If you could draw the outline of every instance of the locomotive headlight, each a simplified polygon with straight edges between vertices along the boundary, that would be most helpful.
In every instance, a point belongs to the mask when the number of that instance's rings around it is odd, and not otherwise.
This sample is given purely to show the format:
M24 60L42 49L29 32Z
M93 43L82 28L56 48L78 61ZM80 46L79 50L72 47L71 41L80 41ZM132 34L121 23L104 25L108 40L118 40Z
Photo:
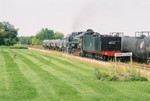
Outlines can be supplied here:
M76 46L74 45L76 44L71 44L72 47Z

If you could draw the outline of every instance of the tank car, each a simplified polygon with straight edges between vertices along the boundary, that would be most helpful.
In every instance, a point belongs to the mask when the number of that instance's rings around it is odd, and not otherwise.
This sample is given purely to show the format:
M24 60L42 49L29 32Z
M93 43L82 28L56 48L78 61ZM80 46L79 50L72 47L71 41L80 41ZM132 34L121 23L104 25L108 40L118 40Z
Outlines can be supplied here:
M44 40L43 43L43 47L46 48L57 50L59 50L60 46L60 44L61 40L59 39L55 39L57 40L54 39L52 40Z
M55 50L60 50L60 47L61 39L55 39L57 40L53 40L54 51Z
M43 47L45 48L49 48L50 42L50 40L44 40L43 43Z
M132 52L133 54L133 58L137 60L137 61L144 62L150 62L150 32L148 31L144 31L140 32L137 32L135 33L135 37L132 37L126 36L122 38L122 51L125 52Z

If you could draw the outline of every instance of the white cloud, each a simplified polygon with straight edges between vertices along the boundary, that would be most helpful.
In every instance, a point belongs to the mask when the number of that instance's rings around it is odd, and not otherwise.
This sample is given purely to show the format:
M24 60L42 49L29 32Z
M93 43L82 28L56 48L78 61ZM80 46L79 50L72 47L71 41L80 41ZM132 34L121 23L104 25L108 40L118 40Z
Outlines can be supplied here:
M143 0L142 3L142 4L146 5L150 5L150 0Z

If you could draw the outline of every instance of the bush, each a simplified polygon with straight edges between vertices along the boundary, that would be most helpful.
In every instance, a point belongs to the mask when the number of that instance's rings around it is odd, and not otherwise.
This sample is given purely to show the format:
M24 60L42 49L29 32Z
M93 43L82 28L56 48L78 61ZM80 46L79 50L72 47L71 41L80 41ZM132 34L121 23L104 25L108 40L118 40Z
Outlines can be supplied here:
M95 74L96 78L100 80L101 78L100 71L97 67L95 70Z
M10 49L28 49L28 47L24 46L10 46Z
M144 77L136 77L134 76L129 79L127 80L130 81L148 81L148 79Z
M135 75L135 73L129 73L129 72L122 74L123 73L117 74L115 74L111 75L106 72L102 71L104 72L100 71L97 67L95 70L95 75L98 80L107 81L148 81L148 79L144 77L142 77L139 75Z
M109 78L111 78L110 81L119 81L119 80L118 76L114 75Z
M97 68L96 70L95 68L95 75L98 80L103 80L101 81L105 80L110 81L111 77L110 79L110 75L105 72L99 72L101 71Z

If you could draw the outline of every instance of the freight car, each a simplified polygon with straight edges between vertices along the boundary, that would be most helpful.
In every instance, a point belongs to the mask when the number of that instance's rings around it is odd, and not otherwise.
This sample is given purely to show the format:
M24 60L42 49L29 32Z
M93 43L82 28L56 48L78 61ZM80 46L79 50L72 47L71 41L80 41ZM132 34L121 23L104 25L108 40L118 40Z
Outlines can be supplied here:
M44 40L43 43L43 47L45 48L49 48L50 46L49 47L50 43L49 41L51 40Z
M122 38L122 51L125 52L132 52L133 54L133 59L135 59L137 61L141 62L145 62L149 63L150 61L150 32L148 31L144 31L140 32L136 32L135 34L135 37L132 37L126 36Z

